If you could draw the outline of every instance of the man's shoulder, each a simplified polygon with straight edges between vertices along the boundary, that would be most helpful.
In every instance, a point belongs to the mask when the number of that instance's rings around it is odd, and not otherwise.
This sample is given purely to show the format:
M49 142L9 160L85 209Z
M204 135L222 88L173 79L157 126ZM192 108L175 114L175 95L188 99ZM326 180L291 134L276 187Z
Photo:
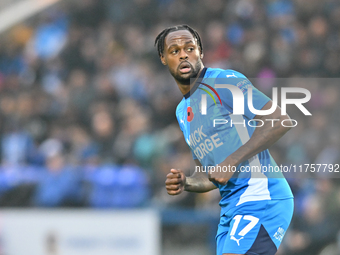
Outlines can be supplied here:
M176 108L176 115L177 117L179 113L182 112L185 104L185 99L183 98L178 104Z
M246 76L239 72L231 69L226 69L226 70L218 68L208 68L206 74L206 78L246 78Z
M231 69L226 69L226 70L215 68L208 68L207 72L208 74L205 78L207 79L206 82L212 85L214 88L216 84L225 84L237 86L239 88L244 92L249 86L252 86L251 82L250 82L246 76L239 72Z

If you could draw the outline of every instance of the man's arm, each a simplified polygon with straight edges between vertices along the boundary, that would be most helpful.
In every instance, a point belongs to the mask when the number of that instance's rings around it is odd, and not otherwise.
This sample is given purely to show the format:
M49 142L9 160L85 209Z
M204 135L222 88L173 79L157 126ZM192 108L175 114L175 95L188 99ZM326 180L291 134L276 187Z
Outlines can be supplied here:
M282 120L289 119L291 118L287 115L281 115L281 110L278 106L275 111L271 115L263 116L256 116L255 119L262 119L265 124L261 127L257 127L248 142L246 143L233 153L224 160L220 165L221 167L226 166L236 166L261 152L266 149L267 149L283 136L291 127L283 127L281 124ZM221 173L216 172L209 174L209 179L216 182L220 184L226 184L233 174L233 172L225 172ZM272 101L270 101L261 109L264 110L270 109L272 105ZM280 121L273 121L274 125L273 126L272 121L264 121L267 119L275 119ZM291 126L292 124L287 121L286 125Z
M167 191L169 195L178 195L184 191L201 193L210 191L217 188L208 178L207 173L199 171L195 171L193 175L187 178L182 171L175 169L171 169L170 173L167 176L166 183L165 181ZM195 162L197 166L202 166L200 162L196 158Z

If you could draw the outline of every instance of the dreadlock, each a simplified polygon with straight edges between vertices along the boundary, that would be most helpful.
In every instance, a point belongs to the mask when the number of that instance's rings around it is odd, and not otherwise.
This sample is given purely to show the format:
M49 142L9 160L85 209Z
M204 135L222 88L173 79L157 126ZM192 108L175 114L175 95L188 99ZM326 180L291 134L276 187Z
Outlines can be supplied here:
M157 48L159 56L163 56L164 48L164 42L167 35L171 32L179 30L187 30L192 34L194 38L196 38L198 45L200 48L200 52L203 53L203 47L202 45L200 36L197 31L192 28L189 26L184 24L184 25L173 26L165 29L159 34L158 35L155 40L155 45Z

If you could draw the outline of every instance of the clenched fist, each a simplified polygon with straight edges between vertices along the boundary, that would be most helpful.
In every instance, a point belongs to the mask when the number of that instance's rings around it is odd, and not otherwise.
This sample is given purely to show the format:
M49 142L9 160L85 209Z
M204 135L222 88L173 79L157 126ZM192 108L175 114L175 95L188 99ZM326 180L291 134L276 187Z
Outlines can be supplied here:
M186 181L186 177L182 171L181 170L171 169L169 174L167 174L165 184L166 184L166 188L169 195L177 195L183 192Z

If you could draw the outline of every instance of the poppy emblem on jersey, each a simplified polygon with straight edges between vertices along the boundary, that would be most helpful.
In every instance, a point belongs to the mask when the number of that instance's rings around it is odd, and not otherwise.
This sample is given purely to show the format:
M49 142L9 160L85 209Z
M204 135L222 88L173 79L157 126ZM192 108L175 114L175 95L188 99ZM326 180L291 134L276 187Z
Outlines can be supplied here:
M187 121L190 122L193 120L194 116L194 114L191 107L189 105L187 108Z
M214 88L209 85L204 83L199 83L205 86L211 90L217 97L218 98L221 105L222 105L222 102L220 97ZM204 88L198 88L201 90L205 91L213 100L215 104L216 105L217 105L216 101L212 93L208 90Z

